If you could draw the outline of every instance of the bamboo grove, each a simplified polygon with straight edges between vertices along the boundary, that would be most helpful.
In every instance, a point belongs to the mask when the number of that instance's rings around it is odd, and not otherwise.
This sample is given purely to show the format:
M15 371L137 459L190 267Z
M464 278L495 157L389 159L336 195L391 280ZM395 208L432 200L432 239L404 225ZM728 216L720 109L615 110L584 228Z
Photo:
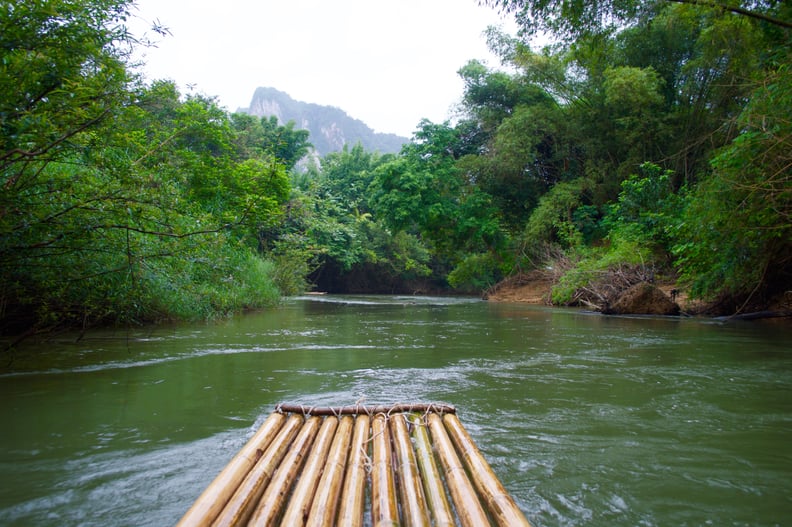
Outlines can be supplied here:
M314 284L341 291L394 292L437 291L479 293L503 279L535 271L552 274L554 304L580 304L610 270L628 268L674 280L716 312L734 312L768 305L792 290L792 186L790 176L792 137L791 6L779 1L737 3L648 1L483 2L512 14L523 29L516 37L490 28L486 39L503 63L494 67L473 59L458 70L465 87L453 122L418 122L415 134L398 155L383 155L351 145L314 163L298 163L310 149L308 133L270 118L228 113L210 96L181 94L170 81L142 82L132 57L147 39L129 33L126 23L134 4L126 0L0 2L0 334L7 335L71 326L202 318L271 305ZM529 45L535 35L545 36L546 46Z

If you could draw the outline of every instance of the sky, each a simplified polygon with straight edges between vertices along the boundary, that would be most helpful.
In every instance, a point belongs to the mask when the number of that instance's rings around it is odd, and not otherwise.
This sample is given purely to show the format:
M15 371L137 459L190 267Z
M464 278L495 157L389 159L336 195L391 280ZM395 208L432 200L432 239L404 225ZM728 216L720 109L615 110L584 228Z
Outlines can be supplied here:
M139 57L144 63L142 70L148 80L167 79L175 81L183 94L192 92L217 97L219 104L231 112L248 107L256 87L274 87L301 101L337 107L377 131L411 137L422 117L437 123L453 118L453 110L463 94L463 84L456 72L473 58L499 68L499 60L489 52L482 32L492 24L514 35L514 22L507 16L501 16L492 8L479 6L475 0L139 0L129 25L137 37L145 32L157 42L156 47L143 49ZM148 28L157 20L172 33L164 37L152 33Z

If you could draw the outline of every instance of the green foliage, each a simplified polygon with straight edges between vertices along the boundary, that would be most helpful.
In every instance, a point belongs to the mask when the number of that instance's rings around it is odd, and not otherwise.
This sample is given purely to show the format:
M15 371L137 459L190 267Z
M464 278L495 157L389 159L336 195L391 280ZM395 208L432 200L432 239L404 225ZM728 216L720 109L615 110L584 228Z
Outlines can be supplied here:
M790 6L777 2L738 7L717 2L540 2L520 1L484 2L514 14L525 35L548 29L558 41L537 53L522 42L490 29L489 45L512 70L510 74L489 71L477 62L459 71L466 83L466 114L488 132L478 153L459 163L482 189L491 191L509 226L520 227L520 203L525 209L518 261L535 266L560 258L569 260L555 271L566 275L555 297L564 302L579 294L582 284L616 268L620 259L627 265L640 265L629 256L640 253L643 265L663 267L674 257L677 268L696 295L711 299L722 295L745 298L790 288L789 209L788 102L789 33ZM552 100L520 100L513 95L529 93L532 87L552 96ZM501 198L530 181L541 183L512 194L511 209Z
M605 248L594 248L580 252L579 257L569 269L563 273L558 282L551 290L551 299L554 304L561 305L576 305L585 290L604 279L607 280L608 273L613 269L623 266L638 266L642 268L652 267L653 257L648 249L642 245L632 240L618 239Z
M394 157L365 151L362 145L359 143L350 148L346 144L341 151L328 154L321 161L321 168L320 173L316 175L317 193L325 193L342 201L349 207L359 213L371 212L369 189L374 178L374 170Z
M567 248L579 248L583 242L583 237L575 221L574 212L583 202L584 195L590 183L583 179L574 181L561 183L556 185L546 194L541 198L538 205L533 211L522 236L526 248L536 247L549 242L558 243Z
M158 81L147 88L136 85L125 61L137 43L122 25L128 13L128 2L91 1L63 2L43 1L3 7L0 16L1 35L0 98L0 302L7 308L0 315L0 333L67 324L134 323L170 318L214 317L239 309L270 305L278 299L271 266L247 247L257 247L258 230L277 222L290 191L284 167L269 156L238 157L239 134L232 128L228 115L210 98L188 97L183 101L172 83Z
M550 103L551 99L545 91L537 85L523 82L521 78L504 72L488 70L481 62L472 60L457 72L464 82L464 91L463 102L465 109L477 118L485 129L494 129L519 106L530 106Z
M362 230L365 236L367 250L366 250L364 263L367 267L376 269L386 277L392 279L396 278L407 281L429 276L432 272L429 266L432 256L431 252L426 248L419 238L403 231L393 233L378 222L367 221L361 224Z
M548 32L570 41L592 34L602 34L630 26L637 20L654 17L658 5L663 6L664 2L642 2L634 0L563 0L552 2L544 0L483 0L482 3L500 8L507 12L513 13L524 34L533 35ZM764 2L750 3L745 7L733 3L714 0L686 0L682 2L698 6L705 6L709 11L730 16L737 15L788 29L792 28L790 20L790 10L786 2Z
M745 79L767 79L767 73L788 61L783 34L756 22L763 15L782 15L776 4L754 5L754 12L663 2L490 2L516 14L527 33L537 28L554 29L561 40L537 53L524 42L490 29L487 42L510 69L502 71L491 70L479 61L470 61L458 71L465 86L457 125L422 122L414 138L398 155L372 167L362 150L328 158L300 187L312 197L310 221L305 222L306 242L347 272L399 258L383 249L404 235L428 251L431 270L453 286L467 290L487 286L513 268L540 267L551 261L561 262L552 272L565 275L555 295L559 303L581 298L587 280L606 280L623 272L635 278L668 264L672 246L683 244L685 227L708 215L691 202L707 203L710 172L745 174L754 170L743 163L739 169L728 147L753 151L751 159L761 160L760 151L771 152L772 162L762 159L748 188L763 188L779 218L786 217L784 179L767 176L787 170L781 147L770 150L761 134L748 134L744 122L728 125L758 93ZM768 211L753 209L753 220L764 219L768 231L786 233ZM776 262L787 261L782 242L771 248ZM678 257L680 266L693 264ZM728 232L738 227L723 223Z
M571 216L567 213L567 220L562 223L567 232L573 232L569 237L577 241L576 245L560 242L574 258L574 265L568 266L553 289L551 295L552 302L559 304L574 304L595 301L602 303L609 301L603 292L616 287L615 280L622 275L629 275L622 285L631 285L630 277L637 276L647 279L654 275L654 269L663 268L666 262L666 251L668 246L667 229L677 221L680 198L673 194L670 182L672 173L652 163L646 163L641 166L640 175L632 175L621 183L622 190L616 203L610 205L600 225L596 225L596 208L583 205L577 206ZM547 226L559 221L559 215L551 208L544 209L543 204L536 208L535 215L543 211L547 216L537 216L537 229L542 225ZM608 235L596 248L585 244L587 232L602 230ZM575 207L574 195L562 194L563 199L549 202L557 206ZM562 185L558 185L544 197L552 196ZM627 268L641 271L623 271ZM549 265L559 265L556 261Z
M612 121L614 138L619 142L623 151L622 164L633 162L640 162L653 156L653 149L656 145L659 131L662 106L664 102L662 94L662 80L653 68L638 68L627 66L607 68L603 73L604 107Z
M50 159L69 151L71 138L107 118L128 98L127 86L132 80L125 67L126 48L133 42L122 25L129 12L125 0L81 1L71 2L49 1L3 3L0 7L0 144L0 166L6 179L17 182L23 175L11 170L38 160Z
M786 3L754 3L747 9L711 2L557 2L509 1L487 2L513 12L526 31L553 29L560 40L538 53L520 40L491 29L487 41L509 68L499 72L473 60L459 70L464 87L458 124L421 122L412 142L397 156L366 152L360 144L329 155L303 172L292 170L309 149L308 133L276 119L225 113L210 96L181 96L171 81L142 86L127 62L138 43L123 25L132 4L122 0L43 1L0 5L0 306L0 332L65 323L137 322L176 317L209 317L275 302L278 295L302 292L311 273L325 265L346 274L379 272L388 284L428 278L468 292L489 286L513 269L556 262L552 271L563 276L553 296L560 304L585 299L586 282L610 279L623 266L653 267L667 263L669 256L695 296L746 299L788 290L792 281L790 234L790 131L792 95Z
M309 243L306 236L299 233L283 233L277 240L272 243L272 248L267 253L267 260L274 264L273 280L282 295L291 296L300 294L310 289L310 285L307 278L317 267L318 256L316 248Z
M442 246L448 240L457 206L458 197L462 184L453 153L458 137L454 129L446 125L437 125L424 120L420 130L416 134L416 141L405 147L400 158L378 167L371 186L373 211L387 219L388 225L394 230L404 230L418 233Z
M780 65L764 84L758 85L737 122L742 132L729 145L720 149L712 160L713 174L688 195L683 220L670 231L675 240L673 252L684 280L690 284L693 294L708 299L727 296L741 301L788 289L792 275L792 174L790 166L792 147L792 85L790 81L789 61Z
M230 244L222 244L212 248L211 259L199 254L191 256L185 255L181 260L167 259L148 268L145 282L140 285L142 291L148 294L146 312L160 313L164 318L195 319L210 319L236 312L242 309L255 309L274 305L280 300L280 292L276 283L277 270L274 263L263 259L248 249Z
M681 211L681 199L673 193L671 184L673 173L652 163L644 163L641 167L641 175L632 175L621 183L622 188L617 202L611 206L602 221L603 225L609 232L608 236L611 240L618 239L629 240L647 247L660 249L668 247L667 233L669 226L673 224Z
M375 215L382 217L389 228L395 232L402 231L419 236L429 244L438 260L451 265L465 257L466 253L496 251L502 249L508 236L503 229L499 209L491 194L476 184L481 180L470 172L470 167L459 161L465 139L457 129L424 121L414 143L405 148L400 158L380 166L374 174L371 203Z
M560 159L556 141L559 131L558 120L562 117L554 106L522 106L515 109L512 115L501 123L491 143L491 157L489 177L481 181L482 189L496 197L497 201L511 222L516 223L524 222L526 218L526 211L536 205L540 196L564 177L563 163Z
M308 141L309 134L308 130L295 129L295 124L292 120L284 126L279 125L276 116L258 118L247 114L231 114L231 126L236 132L235 142L239 158L244 159L252 157L273 157L289 171L307 154L312 145Z
M306 288L305 279L309 274L323 266L329 266L349 274L376 271L386 277L407 280L428 275L429 252L415 236L401 230L391 231L383 220L376 219L371 211L373 193L369 190L377 172L393 161L392 157L364 151L360 144L325 156L321 161L320 167L309 169L288 204L288 214L282 227L272 232L274 257L288 266L280 275L279 281L290 285L280 287L290 294Z
M467 115L478 124L476 128L467 123L467 129L475 130L476 134L470 134L479 144L465 150L466 156L458 165L468 172L478 188L491 196L494 204L501 210L504 222L511 228L522 224L540 196L552 185L567 175L564 145L557 140L563 126L563 115L556 101L551 97L545 84L532 80L543 75L519 75L487 70L480 62L472 61L458 72L466 85L463 103ZM504 48L500 52L514 60L522 60L529 55L520 44L502 41L503 35L490 35ZM520 63L527 66L527 60Z
M580 205L574 211L572 215L572 220L576 228L581 234L584 244L590 245L603 239L608 234L602 222L600 209L593 205Z
M504 269L504 262L498 259L494 253L485 253L481 254L471 254L467 256L460 262L456 266L448 275L448 283L454 288L462 291L475 292L484 290L492 286L504 278L505 274Z

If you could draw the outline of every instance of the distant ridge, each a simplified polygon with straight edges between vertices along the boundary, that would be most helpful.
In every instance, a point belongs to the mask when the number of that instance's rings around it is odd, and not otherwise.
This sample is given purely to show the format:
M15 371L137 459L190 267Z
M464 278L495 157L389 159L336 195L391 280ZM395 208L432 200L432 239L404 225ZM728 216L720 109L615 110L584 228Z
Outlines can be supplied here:
M341 151L345 145L353 146L360 142L366 151L377 151L381 153L398 153L408 139L394 134L375 132L363 122L351 117L339 108L294 100L286 93L270 87L260 87L255 90L249 108L237 111L261 117L276 116L282 125L294 120L296 128L308 130L310 134L309 139L320 157L332 152Z

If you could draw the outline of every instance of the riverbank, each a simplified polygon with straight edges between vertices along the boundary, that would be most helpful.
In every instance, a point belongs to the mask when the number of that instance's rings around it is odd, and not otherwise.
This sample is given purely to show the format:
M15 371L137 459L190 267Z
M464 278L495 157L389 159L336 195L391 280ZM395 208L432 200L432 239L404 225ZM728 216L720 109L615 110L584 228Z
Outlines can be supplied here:
M554 283L551 279L540 276L535 276L523 279L518 279L506 280L498 284L485 294L485 300L496 302L517 302L541 305L551 305L551 293Z
M515 302L539 305L553 305L551 299L552 288L556 284L552 277L542 273L535 272L505 280L495 286L485 294L485 299L494 302ZM701 313L704 309L703 303L691 300L685 292L680 290L676 283L656 284L659 289L680 306L681 310L686 313Z
M747 320L766 319L774 319L782 321L792 320L792 295L783 295L769 303L764 309L725 315L719 312L717 305L690 298L688 294L674 282L655 284L661 291L678 305L682 314L721 318L731 318ZM533 273L522 276L510 278L496 285L484 295L485 299L492 302L513 302L537 305L553 305L551 299L552 288L556 284L552 277L539 273Z

